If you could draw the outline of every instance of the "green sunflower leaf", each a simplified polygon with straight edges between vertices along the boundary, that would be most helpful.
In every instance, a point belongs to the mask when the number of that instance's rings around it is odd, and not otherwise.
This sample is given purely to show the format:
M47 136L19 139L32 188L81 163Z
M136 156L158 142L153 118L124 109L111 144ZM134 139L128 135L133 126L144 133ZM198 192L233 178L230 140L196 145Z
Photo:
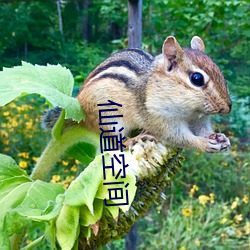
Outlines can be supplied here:
M34 65L24 62L23 61L21 66L17 66L13 68L4 68L2 72L0 72L0 107L10 102L16 98L23 95L32 94L36 93L46 98L49 103L53 106L58 106L64 109L66 114L64 118L71 118L79 122L80 120L84 119L84 114L81 106L77 99L72 97L74 81L73 77L70 71L64 67L60 65L50 65L44 66Z
M80 208L66 205L65 204L62 208L60 213L56 221L56 237L62 249L68 250L72 249L78 237L79 231L79 220Z

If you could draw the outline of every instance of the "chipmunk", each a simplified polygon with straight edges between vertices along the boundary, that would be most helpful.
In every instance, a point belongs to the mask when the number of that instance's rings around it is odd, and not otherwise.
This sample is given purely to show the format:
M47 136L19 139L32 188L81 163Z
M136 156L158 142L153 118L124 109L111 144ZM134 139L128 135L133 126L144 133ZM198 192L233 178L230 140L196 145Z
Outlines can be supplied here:
M118 122L119 128L123 127L123 136L128 137L132 130L140 129L146 132L140 136L150 135L163 144L180 147L191 147L208 152L218 152L226 149L231 145L228 139L223 133L214 133L210 120L210 114L226 114L230 112L232 106L225 80L219 68L204 52L205 48L203 41L200 37L194 36L191 41L191 48L182 48L174 36L168 36L164 42L162 48L162 54L155 57L139 49L126 49L112 55L93 70L88 76L77 97L86 114L86 119L82 125L93 131L100 132L99 117L99 104L108 103L108 100L123 105L115 112L108 112L104 115L124 115L113 119ZM101 126L105 130L111 130L113 125Z

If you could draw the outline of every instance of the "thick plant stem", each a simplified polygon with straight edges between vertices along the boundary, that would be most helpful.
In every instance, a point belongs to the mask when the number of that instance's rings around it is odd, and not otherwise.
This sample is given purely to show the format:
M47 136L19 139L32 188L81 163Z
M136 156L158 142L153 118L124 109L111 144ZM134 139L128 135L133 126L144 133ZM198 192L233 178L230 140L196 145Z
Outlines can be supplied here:
M11 249L14 250L19 250L21 247L22 241L25 235L25 233L21 233L23 234L15 234L10 238L11 244ZM26 231L26 227L23 231L25 232Z
M63 130L63 134L59 137L55 138L56 137L52 138L43 152L32 172L31 177L34 180L45 180L48 178L49 174L63 153L70 147L79 142L89 143L95 146L96 150L96 154L100 154L100 135L96 133L92 132L85 128L79 125L75 125ZM21 246L22 241L24 237L26 229L25 228L22 234L16 234L12 236L11 241L11 249L15 250L19 250Z
M34 180L40 179L41 180L46 180L46 179L58 160L59 160L62 154L70 147L79 142L89 143L95 146L97 155L99 152L100 139L100 135L89 130L79 125L70 127L64 130L60 138L52 138L44 151L38 161L30 177Z

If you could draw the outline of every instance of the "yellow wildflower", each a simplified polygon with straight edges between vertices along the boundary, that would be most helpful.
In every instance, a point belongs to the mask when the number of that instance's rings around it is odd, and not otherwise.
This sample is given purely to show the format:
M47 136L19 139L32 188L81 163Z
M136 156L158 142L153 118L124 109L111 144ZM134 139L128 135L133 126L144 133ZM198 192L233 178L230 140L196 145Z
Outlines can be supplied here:
M22 106L17 106L17 109L20 113L20 111L24 111L23 110Z
M8 138L4 138L3 141L3 142L5 145L9 145L9 139Z
M195 192L199 190L199 187L197 185L193 185L189 193L189 196L192 198Z
M66 179L67 182L71 182L76 178L73 176L67 176Z
M77 172L77 168L76 165L74 165L71 167L71 171L76 172Z
M26 104L19 106L17 106L17 109L20 113L20 111L24 111L30 109L32 109L32 107Z
M9 112L8 111L4 111L6 112L3 112L4 117L5 116L9 116Z
M237 201L234 201L231 206L231 209L235 209L238 205Z
M249 199L248 195L244 195L243 200L243 201L246 205L249 201Z
M225 224L228 220L228 219L224 217L225 218L223 218L220 220L220 224Z
M29 158L29 152L21 152L17 154L19 155L17 156L25 158Z
M200 247L201 245L201 243L199 239L197 237L194 242L197 247Z
M23 157L23 153L21 151L19 154L18 152L18 157Z
M198 198L200 204L202 204L204 206L210 199L208 196L204 195L200 195Z
M4 150L4 152L9 152L10 151L10 147L5 147Z
M239 204L239 199L237 196L235 200L232 204L231 207L231 209L235 209Z
M213 200L215 200L215 196L214 193L210 193L209 195L210 199L210 203L212 204L216 201Z
M248 221L247 221L244 227L244 230L246 234L250 234L250 222Z
M31 129L33 126L33 121L31 120L27 122L26 123L26 127L27 129Z
M8 136L9 136L7 132L3 130L0 130L0 133L1 137L8 138Z
M187 217L189 217L192 213L192 209L189 207L184 208L182 210L182 214Z
M186 247L182 246L179 250L186 250Z
M226 162L221 162L221 165L226 167L227 165L228 167L228 163Z
M8 105L12 108L15 108L16 106L16 104L12 102L13 103L11 103Z
M232 153L234 156L237 155L237 150L233 150Z
M53 175L52 178L51 182L54 183L58 183L59 182L61 177L59 176L61 175Z
M75 160L75 164L79 165L80 164L82 163L78 160Z
M21 161L20 163L19 161L19 165L22 169L26 169L28 167L28 163L25 161Z
M38 161L39 157L32 157L33 161L36 162Z
M14 118L11 122L12 127L17 127L18 125L18 123L17 122Z
M242 234L241 230L236 230L236 236L241 237L243 233Z
M67 187L68 189L69 183L65 182L64 181L63 186L66 191Z
M67 161L63 160L62 159L62 163L64 166L68 166L69 163Z
M239 163L243 162L242 161L239 157L236 157L235 160Z
M234 218L235 223L238 224L243 220L243 218L242 214L238 214L240 215L235 215Z
M221 237L223 238L227 237L227 234L223 232L222 234L221 232Z

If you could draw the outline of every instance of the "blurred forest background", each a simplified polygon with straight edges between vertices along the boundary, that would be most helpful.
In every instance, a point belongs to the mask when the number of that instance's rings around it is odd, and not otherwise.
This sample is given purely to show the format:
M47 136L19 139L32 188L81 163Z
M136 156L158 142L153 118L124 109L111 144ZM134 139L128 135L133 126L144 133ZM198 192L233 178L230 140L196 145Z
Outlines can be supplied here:
M249 197L250 185L250 157L249 150L250 114L249 110L250 102L250 21L250 1L225 0L221 1L213 0L190 1L184 0L143 0L143 31L142 35L143 49L154 55L161 53L161 46L167 36L174 35L182 46L188 47L192 37L197 34L204 40L207 54L219 65L225 75L233 102L233 110L231 114L223 117L215 117L215 127L230 137L232 146L230 151L219 154L207 154L196 151L184 151L186 158L182 171L173 182L171 189L166 191L166 201L155 205L138 224L137 249L250 249ZM7 1L0 0L0 68L20 65L21 60L36 64L61 64L69 68L74 75L76 86L80 86L90 71L112 53L127 47L128 11L128 4L126 0L65 0L23 1L19 0ZM47 105L36 97L29 97L29 104L24 104L27 100L22 99L1 109L0 126L0 152L12 155L23 169L30 170L46 143L47 137L40 127L40 118ZM81 170L80 164L67 158L58 163L57 173L52 176L52 182L62 183L66 187ZM124 249L124 239L107 245L105 249ZM40 234L35 229L32 234ZM33 241L31 236L27 241Z

